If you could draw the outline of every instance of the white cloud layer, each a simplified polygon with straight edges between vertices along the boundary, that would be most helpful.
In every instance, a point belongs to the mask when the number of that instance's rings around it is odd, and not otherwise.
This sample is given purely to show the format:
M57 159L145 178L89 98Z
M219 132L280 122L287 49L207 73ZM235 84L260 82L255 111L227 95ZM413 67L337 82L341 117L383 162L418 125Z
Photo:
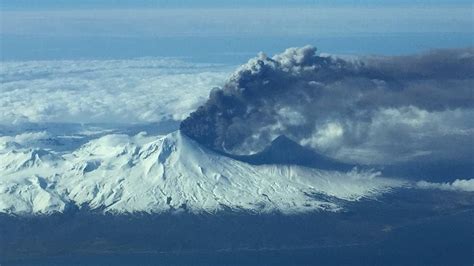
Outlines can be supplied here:
M365 134L355 135L357 145L347 145L342 138L327 145L323 140L328 137L314 134L317 141L314 146L323 150L340 159L365 163L377 163L403 161L407 161L419 159L435 159L450 160L472 158L472 137L474 133L473 116L474 118L474 109L460 109L429 112L412 106L399 108L385 108L376 112L371 121L364 124ZM349 125L355 127L361 125Z
M202 64L192 64L177 60L168 59L144 58L132 60L96 60L3 62L0 68L0 124L8 124L26 122L120 123L137 123L154 122L172 119L181 120L207 98L210 89L223 83L230 69L222 65Z
M451 183L447 182L443 183L436 183L424 181L420 181L416 183L416 184L418 188L427 189L436 189L450 191L457 191L474 192L474 179L457 179Z

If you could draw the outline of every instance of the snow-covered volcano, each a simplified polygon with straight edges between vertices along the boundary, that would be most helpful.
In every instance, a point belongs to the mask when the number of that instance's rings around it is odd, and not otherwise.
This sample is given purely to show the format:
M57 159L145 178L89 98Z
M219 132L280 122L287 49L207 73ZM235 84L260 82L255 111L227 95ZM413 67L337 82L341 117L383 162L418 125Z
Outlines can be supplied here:
M14 143L8 143L0 154L0 213L32 214L62 212L72 206L84 207L116 213L145 212L154 213L185 210L192 212L216 212L229 209L238 211L295 213L319 210L339 211L341 202L376 196L393 188L405 185L402 181L379 177L375 173L352 170L348 172L327 171L293 165L270 164L254 165L221 155L209 150L177 131L164 136L148 136L143 133L133 136L118 134L106 135L88 142L72 152L60 153L45 149L25 148Z

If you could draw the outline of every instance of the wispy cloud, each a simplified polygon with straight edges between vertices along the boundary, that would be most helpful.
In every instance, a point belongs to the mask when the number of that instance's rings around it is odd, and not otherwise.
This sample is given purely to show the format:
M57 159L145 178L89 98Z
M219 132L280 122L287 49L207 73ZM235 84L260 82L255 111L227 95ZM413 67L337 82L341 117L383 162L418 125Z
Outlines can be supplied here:
M474 192L474 179L458 179L450 183L449 182L443 183L436 183L424 181L420 181L416 183L417 187L423 189L435 189L451 191L459 191Z

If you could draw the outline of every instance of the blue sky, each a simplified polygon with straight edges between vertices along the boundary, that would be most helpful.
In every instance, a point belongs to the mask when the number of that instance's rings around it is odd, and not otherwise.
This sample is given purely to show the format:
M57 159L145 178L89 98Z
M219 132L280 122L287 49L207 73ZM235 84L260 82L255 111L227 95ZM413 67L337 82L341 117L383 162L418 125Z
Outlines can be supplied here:
M31 0L1 1L0 35L1 57L5 60L67 58L124 58L151 56L191 57L197 60L241 62L260 51L274 54L289 46L316 45L322 52L352 54L402 54L438 48L473 46L473 10L470 1L425 0L413 1L312 1L306 0L292 1L286 0L266 1L222 1L208 0L204 1L124 0L79 1L53 0L35 1Z
M317 5L336 6L346 5L359 6L369 5L370 6L404 5L472 5L472 1L468 0L395 0L327 0L261 0L257 1L253 0L165 0L83 0L79 1L73 0L17 0L13 1L1 1L0 6L4 8L23 8L27 9L36 8L66 8L89 7L102 7L106 8L117 7L208 7L237 7L246 6L248 7L263 6L267 7L274 6Z

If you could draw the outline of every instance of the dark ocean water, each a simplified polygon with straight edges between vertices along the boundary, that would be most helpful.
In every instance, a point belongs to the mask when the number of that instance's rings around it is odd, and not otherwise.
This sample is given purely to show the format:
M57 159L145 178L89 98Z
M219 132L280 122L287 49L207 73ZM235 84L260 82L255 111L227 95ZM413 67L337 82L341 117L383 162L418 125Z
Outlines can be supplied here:
M357 203L346 203L344 212L336 213L321 212L301 215L259 214L229 212L216 214L197 215L188 213L151 215L105 215L89 211L72 210L65 214L41 217L0 217L0 264L5 265L473 265L473 244L474 194L436 191L403 190L375 200L364 200Z

